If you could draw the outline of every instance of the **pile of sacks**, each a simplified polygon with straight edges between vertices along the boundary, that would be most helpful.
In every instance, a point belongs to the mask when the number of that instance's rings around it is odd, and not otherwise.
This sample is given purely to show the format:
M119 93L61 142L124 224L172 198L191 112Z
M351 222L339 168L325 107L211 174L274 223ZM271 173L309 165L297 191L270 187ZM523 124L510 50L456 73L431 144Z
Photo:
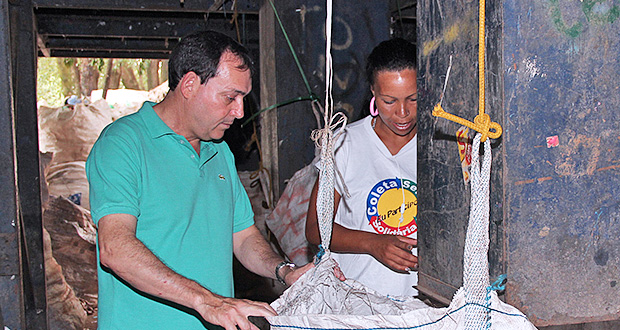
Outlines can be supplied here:
M50 107L43 105L38 106L39 142L42 184L43 223L44 227L44 252L46 275L49 323L50 329L96 329L97 303L96 229L90 214L89 189L85 171L85 163L91 149L103 128L118 118L137 111L145 100L160 101L166 93L162 91L167 84L151 94L146 91L124 91L123 102L118 100L110 105L105 99L71 98L62 107Z

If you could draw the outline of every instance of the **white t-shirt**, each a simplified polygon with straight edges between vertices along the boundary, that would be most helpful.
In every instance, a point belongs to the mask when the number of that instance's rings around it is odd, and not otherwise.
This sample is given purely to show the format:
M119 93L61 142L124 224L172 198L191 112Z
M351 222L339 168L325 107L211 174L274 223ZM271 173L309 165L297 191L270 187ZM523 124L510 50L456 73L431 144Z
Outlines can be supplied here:
M346 196L341 182L336 174L336 189L342 197L335 218L335 222L347 228L382 234L398 234L417 239L417 135L410 141L395 155L391 153L372 128L372 117L369 116L347 126L344 134L340 137L335 146L335 159L337 167L343 177L351 197ZM406 274L397 273L387 267L368 254L333 253L334 258L339 264L345 275L360 282L382 294L393 296L417 296L418 292L413 286L417 285L417 271ZM401 221L401 208L404 196L404 213ZM417 256L417 248L412 251ZM406 188L400 190L401 185Z

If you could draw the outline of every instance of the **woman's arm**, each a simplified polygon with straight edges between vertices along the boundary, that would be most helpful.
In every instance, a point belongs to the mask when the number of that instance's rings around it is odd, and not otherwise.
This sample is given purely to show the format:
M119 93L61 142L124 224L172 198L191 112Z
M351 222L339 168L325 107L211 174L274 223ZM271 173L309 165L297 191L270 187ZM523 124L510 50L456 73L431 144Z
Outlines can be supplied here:
M396 271L405 272L412 270L416 270L418 266L418 258L411 253L412 248L417 247L417 240L405 236L389 235L382 235L364 231L349 229L341 225L333 223L332 236L330 250L336 252L369 254L388 267ZM317 196L318 192L318 178L311 193L306 223L306 237L309 242L316 245L320 244L320 237L316 207ZM337 191L334 191L334 216L337 211L341 196Z

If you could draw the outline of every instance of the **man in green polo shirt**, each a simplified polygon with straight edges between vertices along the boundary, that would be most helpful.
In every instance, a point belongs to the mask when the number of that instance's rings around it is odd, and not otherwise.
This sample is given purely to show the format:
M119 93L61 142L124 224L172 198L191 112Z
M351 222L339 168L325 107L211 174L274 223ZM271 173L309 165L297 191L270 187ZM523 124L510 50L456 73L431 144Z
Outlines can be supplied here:
M91 212L98 229L99 329L202 329L216 325L232 330L238 327L242 330L256 329L246 316L267 316L276 314L268 304L233 298L232 261L233 253L246 268L262 276L280 279L290 285L313 265L298 268L285 262L272 249L254 225L251 205L237 174L232 153L221 139L235 119L243 117L243 98L251 91L252 62L245 48L222 34L210 31L193 34L182 39L171 55L169 66L169 92L163 101L157 104L146 102L138 112L122 118L105 128L92 150L86 166L90 186Z

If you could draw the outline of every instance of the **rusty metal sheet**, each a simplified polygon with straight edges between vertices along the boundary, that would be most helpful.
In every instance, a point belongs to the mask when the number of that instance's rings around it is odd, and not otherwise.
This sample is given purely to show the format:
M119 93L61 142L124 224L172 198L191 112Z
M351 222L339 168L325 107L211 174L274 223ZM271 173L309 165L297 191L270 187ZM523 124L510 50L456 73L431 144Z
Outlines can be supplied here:
M491 245L489 255L491 277L503 271L508 275L508 285L504 299L523 311L537 326L574 324L620 319L620 2L596 0L570 1L548 0L510 0L499 3L487 2L487 110L493 120L503 125L503 138L495 142L491 184ZM443 108L464 118L474 118L477 108L477 2L424 1L418 3L418 31L420 55L419 152L419 212L421 289L442 295L459 286L462 268L462 247L467 219L469 195L468 188L463 186L459 159L455 151L455 124L430 116L431 109L440 98L449 58L453 55L453 67L444 98Z
M620 312L620 108L620 1L539 1L504 1L504 64L505 94L506 199L509 288L506 299L521 309L538 325L565 324L619 319Z

